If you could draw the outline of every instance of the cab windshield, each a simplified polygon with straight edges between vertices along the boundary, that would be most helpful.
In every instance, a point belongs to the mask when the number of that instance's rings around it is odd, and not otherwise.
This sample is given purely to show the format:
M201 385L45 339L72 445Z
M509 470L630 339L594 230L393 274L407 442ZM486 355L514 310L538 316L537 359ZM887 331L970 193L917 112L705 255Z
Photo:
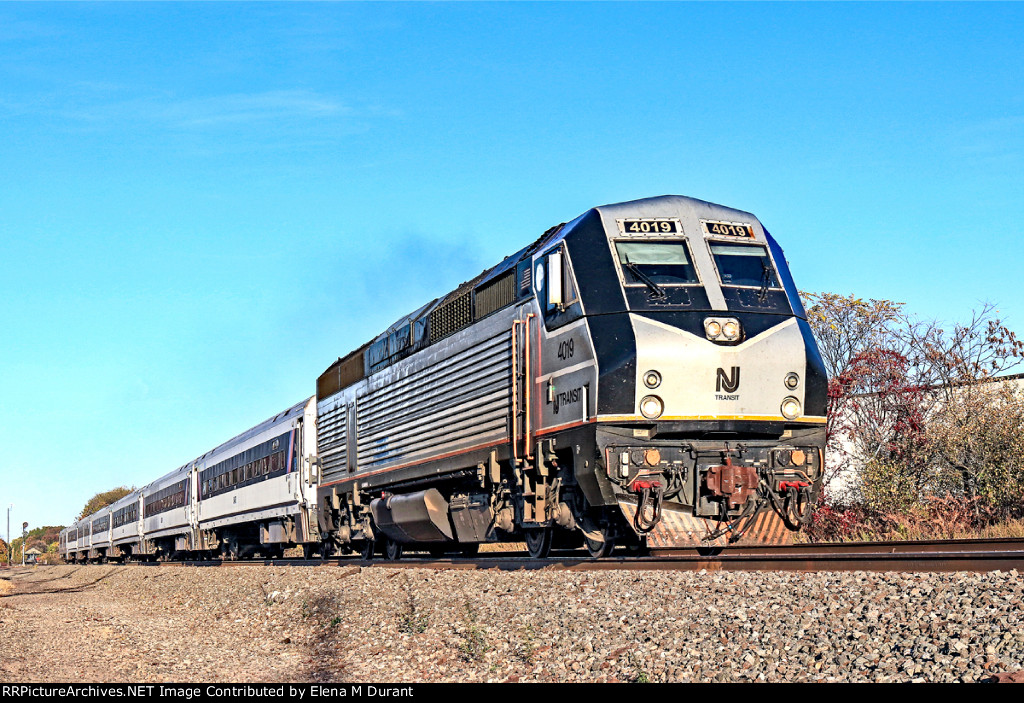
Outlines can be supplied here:
M617 241L615 245L623 273L627 284L663 284L668 285L695 284L699 282L685 243L680 241L665 242Z
M780 288L770 257L765 248L759 245L746 245L711 243L710 248L716 264L722 284L726 286L743 286L769 288Z

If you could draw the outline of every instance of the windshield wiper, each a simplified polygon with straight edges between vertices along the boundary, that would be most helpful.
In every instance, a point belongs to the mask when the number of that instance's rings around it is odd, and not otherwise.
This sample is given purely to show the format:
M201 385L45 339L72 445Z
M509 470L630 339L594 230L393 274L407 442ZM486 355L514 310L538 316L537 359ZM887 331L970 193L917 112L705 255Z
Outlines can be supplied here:
M771 280L772 274L771 269L762 258L761 262L762 270L761 286L758 292L757 298L759 302L763 303L767 300L769 284Z
M628 256L623 259L623 264L634 276L648 287L653 297L660 298L666 298L666 292L645 274L641 271L637 265L629 261Z

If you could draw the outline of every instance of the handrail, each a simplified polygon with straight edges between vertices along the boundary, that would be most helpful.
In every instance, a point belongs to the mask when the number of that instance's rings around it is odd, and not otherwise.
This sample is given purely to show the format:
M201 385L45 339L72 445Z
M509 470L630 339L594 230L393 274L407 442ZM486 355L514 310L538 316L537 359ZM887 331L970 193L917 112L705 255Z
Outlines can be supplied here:
M525 458L528 460L533 458L531 447L531 391L533 384L531 373L530 320L535 317L535 313L528 313L524 322L525 348L524 374L525 378L524 439L524 450Z
M518 466L519 460L517 447L519 438L518 421L518 347L517 327L524 322L517 319L513 321L511 330L512 338L512 421L512 430L511 441L514 466Z
M524 342L522 346L524 379L523 421L524 459L528 460L534 458L531 449L531 388L532 384L531 367L530 320L536 317L535 313L528 313L524 319L513 320L511 331L512 337L512 450L514 464L518 466L519 461L518 444L520 438L519 415L519 382L518 378L519 366L519 354L520 348L517 331L519 326L523 326Z

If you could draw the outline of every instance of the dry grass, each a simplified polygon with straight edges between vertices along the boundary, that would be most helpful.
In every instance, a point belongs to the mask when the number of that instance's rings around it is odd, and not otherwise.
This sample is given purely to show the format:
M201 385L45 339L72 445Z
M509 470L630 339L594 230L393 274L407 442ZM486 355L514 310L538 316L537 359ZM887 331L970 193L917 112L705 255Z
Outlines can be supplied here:
M973 528L966 526L919 519L913 516L895 515L887 515L882 523L862 524L843 536L816 540L822 542L871 542L980 539L1003 539L1007 538L1024 539L1024 520L1018 519L1005 521L982 527ZM806 543L811 541L803 531L794 536L797 543Z
M1024 520L1017 519L996 524L977 530L952 530L946 539L987 539L1010 538L1024 538Z
M980 498L966 498L948 495L940 497L934 496L927 497L918 504L904 509L879 510L860 505L844 507L825 504L817 506L804 530L796 537L799 542L907 541L927 540L1024 538L1024 517L1001 515L990 506L985 505Z

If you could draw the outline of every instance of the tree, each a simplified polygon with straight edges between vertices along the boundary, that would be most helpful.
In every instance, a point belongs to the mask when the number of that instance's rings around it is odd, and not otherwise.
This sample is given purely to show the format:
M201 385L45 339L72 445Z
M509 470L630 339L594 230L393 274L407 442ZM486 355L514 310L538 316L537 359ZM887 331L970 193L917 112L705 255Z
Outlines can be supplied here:
M836 381L846 395L841 423L845 438L862 467L860 478L860 496L870 508L877 510L900 510L912 505L925 493L932 478L934 449L929 442L926 433L928 404L924 390L909 377L910 366L906 356L894 349L874 349L860 353Z
M130 493L136 489L123 486L104 492L95 495L86 503L81 512L76 518L76 520L89 516L97 511L114 503Z
M993 379L1024 362L1024 345L999 319L994 305L986 303L965 323L950 326L905 315L901 303L827 294L804 294L809 320L830 375L827 435L830 459L825 481L856 473L855 489L842 497L860 501L875 511L904 510L931 496L948 494L968 500L978 515L984 507L1004 515L1024 511L1020 503L1024 493L1024 395Z
M862 299L853 295L845 296L832 293L814 293L802 292L801 296L807 312L807 317L819 347L829 378L837 378L849 367L854 358L869 350L890 347L893 340L893 331L900 326L903 304L886 300Z
M1019 436L1024 430L1024 410L1021 395L1005 384L993 383L996 377L1013 369L1024 361L1024 345L999 319L994 305L987 303L964 324L954 324L949 331L935 321L915 322L908 325L906 338L911 360L930 396L928 439L937 452L938 472L949 490L972 500L981 497L982 501L974 501L977 510L985 506L1004 512L1012 502L1020 478L1021 444ZM997 474L1002 476L998 486L992 481Z
M29 530L27 534L29 548L36 546L45 551L45 546L51 543L59 540L60 533L64 528L64 526L43 526Z
M865 300L853 295L845 296L832 293L813 293L801 292L807 317L829 376L827 403L826 451L829 458L824 473L825 492L849 498L849 488L844 486L842 477L850 473L851 466L850 445L851 433L861 428L860 422L865 416L858 417L850 406L853 396L867 392L865 385L871 383L870 354L893 347L901 319L902 303L885 300Z
M19 537L11 540L10 546L8 551L9 553L9 562L12 564L20 564L22 558L23 546L21 537Z
M1010 384L989 382L964 385L955 389L950 400L942 406L928 426L928 440L936 450L938 475L946 491L971 500L977 513L986 508L997 518L1017 517L1024 513L1024 392Z
M942 391L943 399L950 400L960 387L988 380L1013 369L1024 361L1024 343L1002 323L993 304L985 303L980 311L973 311L971 319L963 324L954 324L950 332L936 320L923 321L904 319L902 336L910 359L916 370L919 384L934 387Z

